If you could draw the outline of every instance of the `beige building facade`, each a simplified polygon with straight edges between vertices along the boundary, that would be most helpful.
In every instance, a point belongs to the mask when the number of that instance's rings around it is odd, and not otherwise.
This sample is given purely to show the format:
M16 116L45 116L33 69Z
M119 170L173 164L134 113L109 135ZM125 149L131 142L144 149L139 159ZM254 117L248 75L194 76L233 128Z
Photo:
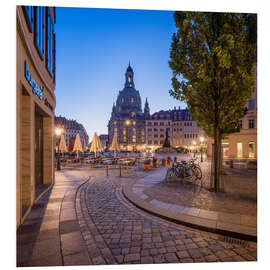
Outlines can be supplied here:
M16 137L17 141L17 150L16 199L17 201L16 206L17 227L22 223L34 204L50 187L54 182L54 110L56 105L55 90L55 37L54 33L55 13L55 9L47 7L17 6L16 11L16 35L17 39L16 44L17 55L16 60L16 71L17 131Z
M246 105L246 107L248 110L247 114L239 121L240 128L240 132L233 133L228 136L222 143L223 147L223 154L225 158L244 159L257 159L257 92L254 92Z

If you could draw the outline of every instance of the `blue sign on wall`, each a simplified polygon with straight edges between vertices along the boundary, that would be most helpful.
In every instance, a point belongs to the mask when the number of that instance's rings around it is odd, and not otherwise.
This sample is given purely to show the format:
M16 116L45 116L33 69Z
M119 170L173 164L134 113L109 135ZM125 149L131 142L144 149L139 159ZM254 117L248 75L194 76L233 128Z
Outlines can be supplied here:
M33 77L32 76L28 67L28 63L25 59L25 77L28 82L32 88L32 92L40 98L41 101L43 98L43 89L40 88Z

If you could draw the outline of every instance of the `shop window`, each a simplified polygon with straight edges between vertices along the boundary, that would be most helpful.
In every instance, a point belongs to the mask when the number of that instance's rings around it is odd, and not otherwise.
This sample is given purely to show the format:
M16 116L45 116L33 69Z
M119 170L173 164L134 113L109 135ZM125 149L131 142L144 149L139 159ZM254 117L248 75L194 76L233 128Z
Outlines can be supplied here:
M254 141L250 141L249 144L249 158L254 158L255 156L255 142Z
M44 7L36 7L35 10L35 26L34 28L35 44L42 59L44 59L44 11L45 11Z
M23 10L26 20L29 30L31 33L33 30L33 6L23 6Z
M243 143L241 142L237 142L237 156L238 158L242 158L243 154Z
M253 129L254 127L254 119L249 119L249 129Z
M54 77L55 73L55 40L54 27L50 13L50 11L48 7L47 10L46 18L47 28L47 32L46 39L47 43L46 52L46 60L47 68L52 77Z

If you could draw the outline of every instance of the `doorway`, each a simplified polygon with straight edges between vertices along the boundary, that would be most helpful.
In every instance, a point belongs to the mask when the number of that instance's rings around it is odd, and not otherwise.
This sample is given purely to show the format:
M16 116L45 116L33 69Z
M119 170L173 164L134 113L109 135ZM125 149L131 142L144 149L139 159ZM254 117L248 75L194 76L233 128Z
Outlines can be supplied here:
M243 143L241 142L237 142L237 156L238 158L242 158L243 156Z

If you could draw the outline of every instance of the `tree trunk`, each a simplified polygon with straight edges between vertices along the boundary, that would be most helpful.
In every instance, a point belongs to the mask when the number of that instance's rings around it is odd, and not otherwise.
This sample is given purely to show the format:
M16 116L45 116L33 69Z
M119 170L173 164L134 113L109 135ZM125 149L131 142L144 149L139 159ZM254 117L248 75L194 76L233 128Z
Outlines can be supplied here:
M220 168L220 164L221 154L220 156L221 150L221 140L220 133L217 127L215 127L214 130L214 188L215 192L218 192L219 190L219 186Z

